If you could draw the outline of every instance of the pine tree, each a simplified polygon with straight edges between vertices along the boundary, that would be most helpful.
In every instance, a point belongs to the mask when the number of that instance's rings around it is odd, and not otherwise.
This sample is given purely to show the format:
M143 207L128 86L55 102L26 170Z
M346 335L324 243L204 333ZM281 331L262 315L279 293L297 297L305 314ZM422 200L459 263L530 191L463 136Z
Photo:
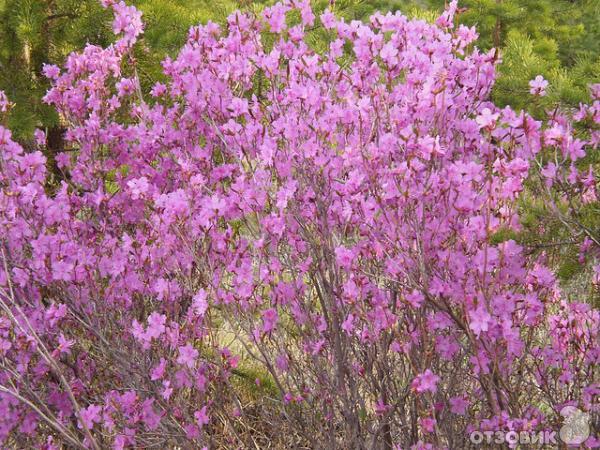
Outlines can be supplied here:
M494 100L501 105L510 105L516 108L527 108L530 112L558 105L575 106L589 98L588 85L600 81L600 3L595 0L461 0L460 5L463 12L459 17L460 21L470 26L475 25L480 36L477 45L485 51L493 47L500 49L503 62L500 66L499 79L493 94ZM535 104L530 102L528 81L540 74L550 82L548 93L541 102ZM441 9L446 1L431 0L430 6Z
M48 85L42 73L43 63L60 63L69 52L82 47L87 42L106 44L111 32L107 21L109 16L95 0L5 0L0 2L0 89L4 90L15 105L9 124L18 139L22 140L30 137L35 127L43 126L54 130L58 125L58 117L40 101ZM49 138L59 138L55 133L49 133Z

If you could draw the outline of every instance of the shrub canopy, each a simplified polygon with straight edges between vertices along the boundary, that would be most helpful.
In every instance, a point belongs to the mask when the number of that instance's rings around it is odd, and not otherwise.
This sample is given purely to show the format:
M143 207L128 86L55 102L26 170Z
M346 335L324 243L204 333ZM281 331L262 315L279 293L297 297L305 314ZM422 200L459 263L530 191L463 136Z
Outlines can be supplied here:
M553 112L544 122L489 102L498 54L474 49L475 29L453 25L456 1L432 24L395 14L374 14L368 23L339 21L329 10L317 19L306 1L288 1L266 8L261 16L233 13L223 29L213 23L192 28L177 58L163 61L166 82L155 84L149 97L143 95L131 56L143 27L140 12L122 2L102 0L113 12L117 42L104 48L91 45L69 56L64 67L44 66L52 85L45 98L68 124L66 150L56 157L62 178L58 187L46 186L43 131L36 132L38 151L26 152L0 127L0 365L0 441L53 449L65 444L82 447L247 447L267 441L286 448L465 448L470 430L538 431L558 428L565 404L591 412L599 389L593 378L598 359L598 311L561 293L552 271L512 240L496 238L520 227L517 203L528 175L541 179L549 199L568 188L572 194L570 206L560 212L570 218L579 207L597 203L594 178L585 155L597 147L600 88L592 87L595 100L572 114ZM317 54L305 41L305 32L319 20L332 37L327 51ZM248 405L254 373L262 401L259 407ZM593 234L583 227L588 255L600 248ZM546 86L542 77L531 82L531 95L543 96Z

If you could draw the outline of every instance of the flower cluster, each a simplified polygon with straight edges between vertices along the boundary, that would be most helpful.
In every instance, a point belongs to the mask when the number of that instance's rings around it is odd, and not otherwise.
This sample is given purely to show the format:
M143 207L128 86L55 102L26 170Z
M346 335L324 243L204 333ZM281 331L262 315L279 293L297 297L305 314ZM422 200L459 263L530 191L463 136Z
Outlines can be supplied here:
M172 447L249 447L253 441L239 427L256 431L257 411L244 402L240 380L249 366L264 371L277 400L266 405L282 423L266 433L275 441L289 429L314 449L332 443L342 448L464 448L471 429L540 430L561 420L558 412L566 403L590 411L600 389L592 373L599 360L597 310L564 297L552 272L512 240L492 240L500 230L519 230L518 201L529 173L550 150L562 158L541 168L548 190L564 173L590 202L596 201L594 175L576 164L599 141L600 103L583 106L574 120L591 124L579 139L569 117L554 115L547 123L489 102L497 60L495 50L485 54L472 46L476 30L453 26L456 1L434 25L395 14L374 14L369 23L340 21L328 10L317 20L307 1L288 0L265 9L261 17L234 12L224 31L214 23L193 27L177 58L163 61L166 82L156 84L146 99L128 59L143 28L139 12L121 2L102 0L115 14L114 29L120 39L106 49L91 45L69 57L63 69L47 66L44 70L54 83L44 99L68 122L67 149L55 158L64 178L47 190L43 135L37 139L38 150L27 153L0 127L0 442L57 450L62 444L95 448ZM304 36L318 21L332 36L328 51L318 55ZM540 96L546 86L538 79L531 87ZM266 33L274 45L262 45ZM587 246L600 248L591 236Z

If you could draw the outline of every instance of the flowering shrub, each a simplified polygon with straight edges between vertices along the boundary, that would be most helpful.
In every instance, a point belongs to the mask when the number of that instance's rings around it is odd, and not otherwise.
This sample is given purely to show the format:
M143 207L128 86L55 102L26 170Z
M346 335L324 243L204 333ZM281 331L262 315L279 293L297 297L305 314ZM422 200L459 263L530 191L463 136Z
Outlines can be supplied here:
M494 241L499 230L519 230L518 201L530 168L541 171L551 192L562 176L557 164L544 162L553 151L570 170L567 182L588 201L596 202L594 174L576 165L599 142L600 94L573 117L553 115L546 124L508 108L500 110L487 100L494 81L496 53L481 54L474 46L475 30L453 26L456 2L433 25L393 14L375 14L369 23L339 21L328 11L316 19L307 1L289 1L266 8L261 18L235 12L224 31L213 23L192 28L176 60L164 60L165 83L157 83L146 99L135 76L133 50L143 27L139 11L120 2L103 0L115 13L114 30L120 38L108 48L90 46L68 58L64 68L44 68L54 85L45 98L67 122L69 149L55 158L63 175L59 186L46 186L45 161L40 151L26 152L0 127L0 234L1 238L0 301L0 441L20 447L159 448L244 448L258 445L253 435L282 446L320 448L465 448L470 430L538 431L557 427L564 404L595 412L599 390L593 371L598 361L598 312L583 302L570 301L561 291L551 270L529 256L514 240ZM332 38L326 54L316 54L307 44L304 33L319 21ZM254 409L239 379L258 372L263 403ZM537 79L530 87L540 96L547 86ZM37 132L37 145L43 149L45 136ZM261 43L269 33L273 46Z

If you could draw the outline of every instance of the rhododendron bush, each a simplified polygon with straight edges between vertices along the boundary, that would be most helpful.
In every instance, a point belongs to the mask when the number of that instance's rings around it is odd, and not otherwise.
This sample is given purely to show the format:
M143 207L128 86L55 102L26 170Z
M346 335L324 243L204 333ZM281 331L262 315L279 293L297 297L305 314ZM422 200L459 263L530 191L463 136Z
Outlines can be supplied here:
M64 67L46 66L45 73L54 83L45 98L66 122L68 149L55 157L63 179L48 184L42 131L37 132L38 151L25 151L0 127L0 443L21 448L261 448L465 448L471 430L540 431L558 429L565 404L593 413L597 412L598 314L583 298L572 299L561 291L551 270L512 240L491 239L503 230L519 230L518 200L528 177L537 177L557 203L567 185L573 205L597 202L594 175L586 155L598 147L600 114L600 88L592 87L594 102L573 113L553 111L544 123L508 108L499 110L489 99L499 55L477 51L475 29L453 26L456 2L433 25L397 14L373 15L369 23L340 21L329 11L316 18L307 1L289 1L266 8L260 17L234 13L223 30L213 23L193 28L176 59L163 61L165 79L148 93L141 92L135 68L134 48L143 28L140 12L122 2L102 0L115 14L113 26L118 40L106 49L91 45L68 58ZM305 32L318 25L329 31L329 51L319 55L308 45ZM587 262L597 257L598 237L585 228ZM532 95L544 95L543 78L532 85ZM248 383L263 397L252 401ZM11 106L3 96L3 111Z

